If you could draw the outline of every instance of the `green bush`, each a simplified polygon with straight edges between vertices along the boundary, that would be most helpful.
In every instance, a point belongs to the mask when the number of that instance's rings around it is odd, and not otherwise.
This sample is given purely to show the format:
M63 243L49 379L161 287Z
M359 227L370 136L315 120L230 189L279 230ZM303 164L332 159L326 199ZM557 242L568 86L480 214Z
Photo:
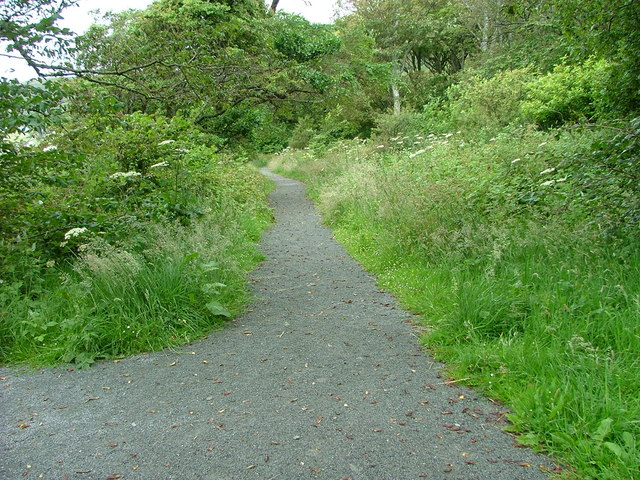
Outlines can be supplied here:
M461 129L468 134L477 130L490 132L513 123L521 122L520 111L520 104L526 96L526 86L532 75L529 69L515 69L501 72L490 78L472 77L450 88L448 92L451 114L456 128Z
M611 65L605 60L590 60L582 65L557 65L553 71L527 84L527 97L520 108L525 119L544 128L552 128L568 123L587 120L592 121L602 117L607 117L604 105L610 80Z

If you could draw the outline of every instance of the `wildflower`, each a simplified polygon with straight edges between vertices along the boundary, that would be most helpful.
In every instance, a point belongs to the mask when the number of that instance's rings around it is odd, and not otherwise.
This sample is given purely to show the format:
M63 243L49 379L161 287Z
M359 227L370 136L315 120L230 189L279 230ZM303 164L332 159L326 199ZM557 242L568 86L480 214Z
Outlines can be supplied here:
M510 162L513 164L520 162L523 159L519 158L517 158L513 160Z
M175 151L179 153L185 153L185 154L189 152L189 150L184 148L177 148Z
M169 164L167 161L163 161L150 166L149 168L152 169L154 168L165 167L169 166Z
M546 181L540 184L540 186L547 187L545 186L550 186L556 183L556 181L554 180L548 180L550 181Z
M383 145L377 145L376 148L381 149L386 147Z
M554 172L556 169L552 167L550 168L543 170L545 171L540 172L540 175L543 175Z
M543 142L541 143L537 146L542 147L548 144L547 143L547 142Z
M45 152L53 151L57 150L57 146L55 145L49 145L43 148L44 153Z
M446 133L442 135L443 137L448 138L452 136L454 134L452 133Z
M116 178L129 178L138 177L142 175L138 172L131 171L129 172L116 172L112 174L111 174L109 178L115 179Z
M426 152L426 150L425 149L421 149L409 155L409 158L413 158L417 156Z
M490 142L495 142L497 140L496 137L492 137L489 141Z
M174 140L168 139L170 140L165 140L159 143L158 142L158 146L161 146L173 143L176 141Z
M45 267L48 268L52 268L55 264L56 263L55 260L50 260L46 262Z
M88 231L87 228L83 227L76 227L78 228L73 228L65 233L64 236L64 240L68 240L73 237L76 237Z

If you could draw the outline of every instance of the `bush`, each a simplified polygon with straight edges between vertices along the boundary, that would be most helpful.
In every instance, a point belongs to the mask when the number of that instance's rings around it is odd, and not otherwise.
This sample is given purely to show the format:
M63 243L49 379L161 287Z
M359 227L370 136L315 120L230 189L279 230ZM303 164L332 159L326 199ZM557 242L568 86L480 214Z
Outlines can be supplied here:
M534 123L543 128L557 127L567 123L587 120L592 121L608 116L604 110L604 103L607 96L606 90L610 80L611 65L605 60L590 60L582 65L559 65L551 72L528 84L526 98L521 107L522 114L527 121Z
M451 87L448 92L451 114L456 128L464 130L468 134L476 130L493 131L510 124L520 122L520 103L525 97L527 83L531 77L530 69L516 69L500 72L490 78L472 77L463 82Z

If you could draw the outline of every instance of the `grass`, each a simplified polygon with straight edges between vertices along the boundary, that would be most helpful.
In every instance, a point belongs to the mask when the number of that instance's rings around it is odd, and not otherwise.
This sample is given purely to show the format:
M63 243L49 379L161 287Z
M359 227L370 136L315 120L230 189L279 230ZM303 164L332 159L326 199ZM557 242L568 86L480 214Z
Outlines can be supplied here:
M112 358L179 345L205 336L242 311L248 299L245 275L263 258L255 246L261 232L272 220L265 201L268 185L255 171L247 169L233 174L239 178L229 180L229 194L220 196L207 215L189 226L174 224L141 224L136 238L116 246L98 240L83 246L76 260L66 268L53 268L41 279L42 285L28 294L23 294L24 286L19 284L2 284L0 291L0 359L1 363L43 366L72 362L83 368L102 358ZM242 189L234 187L238 181Z
M503 400L512 408L510 429L523 443L553 454L568 467L561 474L567 478L596 479L640 479L640 373L640 250L632 235L623 233L614 238L606 233L597 201L585 207L576 192L583 171L571 170L560 159L587 153L598 132L537 132L524 129L506 129L487 141L470 139L458 134L402 138L399 145L347 142L336 146L320 159L307 152L285 152L271 159L272 168L308 182L309 190L336 236L409 310L420 314L426 332L422 339L425 346L448 365L451 374L483 390L486 394Z

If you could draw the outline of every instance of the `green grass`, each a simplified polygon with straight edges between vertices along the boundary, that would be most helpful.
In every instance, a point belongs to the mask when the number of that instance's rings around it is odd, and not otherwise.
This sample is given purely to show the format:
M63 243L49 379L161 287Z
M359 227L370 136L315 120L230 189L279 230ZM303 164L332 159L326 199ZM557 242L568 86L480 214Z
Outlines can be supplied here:
M549 452L567 466L564 477L586 479L640 479L640 275L640 247L631 235L608 236L599 219L606 217L597 205L585 207L571 182L583 173L563 166L558 159L587 152L595 137L594 132L548 134L510 129L485 143L452 136L430 138L411 148L343 143L320 159L303 152L286 152L273 158L272 167L310 183L310 193L339 240L411 311L419 314L425 330L422 340L425 347L447 363L450 374L505 402L512 408L510 430L517 434L521 442ZM551 186L541 184L550 177L562 180Z
M263 258L255 246L261 232L271 222L271 213L264 200L270 185L259 175L247 170L237 174L239 178L231 181L229 196L217 202L206 216L189 226L178 224L141 224L136 238L118 245L97 241L84 246L73 263L66 268L53 268L42 278L40 287L24 293L24 285L17 283L0 285L0 362L41 366L72 362L83 368L102 358L112 358L161 349L198 339L221 327L235 315L241 312L248 299L246 274ZM244 191L234 188L238 181Z

